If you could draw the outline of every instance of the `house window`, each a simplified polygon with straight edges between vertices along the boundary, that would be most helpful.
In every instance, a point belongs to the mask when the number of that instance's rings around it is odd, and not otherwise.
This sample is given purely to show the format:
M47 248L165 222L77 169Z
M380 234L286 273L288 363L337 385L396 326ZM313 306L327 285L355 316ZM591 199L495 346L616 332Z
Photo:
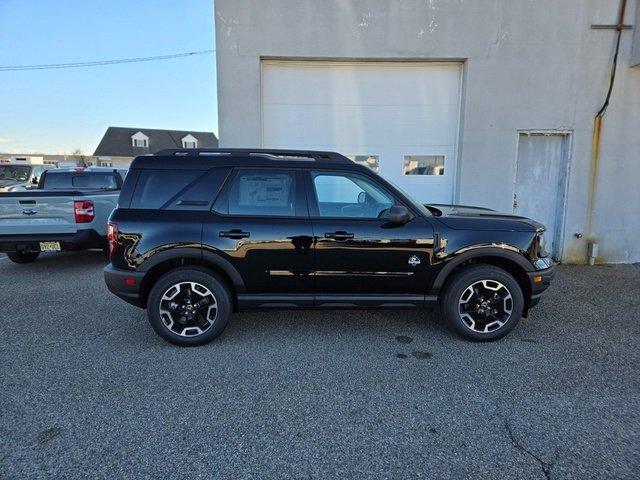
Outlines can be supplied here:
M377 173L379 172L379 155L346 155L349 159L358 164L363 165L369 168L373 171Z
M180 139L182 140L182 148L187 149L193 149L198 148L198 141L193 135L189 134Z
M403 175L444 175L445 171L445 159L444 155L404 155Z
M140 131L138 131L138 132L131 136L132 142L132 146L135 147L144 148L148 148L149 146L149 137Z

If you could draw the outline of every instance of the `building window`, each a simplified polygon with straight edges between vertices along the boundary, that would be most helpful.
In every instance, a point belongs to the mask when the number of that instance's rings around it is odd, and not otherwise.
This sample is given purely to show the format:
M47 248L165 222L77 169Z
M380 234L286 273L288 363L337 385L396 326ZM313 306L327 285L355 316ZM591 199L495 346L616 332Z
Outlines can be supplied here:
M137 133L131 136L132 142L132 146L135 147L144 148L148 148L149 144L148 137L143 133L139 131Z
M379 155L346 155L347 158L358 164L363 165L369 168L373 171L377 173L379 172Z
M198 148L198 141L193 135L189 134L180 139L182 140L182 148L187 149L193 149Z
M403 175L444 175L445 171L445 155L404 155Z

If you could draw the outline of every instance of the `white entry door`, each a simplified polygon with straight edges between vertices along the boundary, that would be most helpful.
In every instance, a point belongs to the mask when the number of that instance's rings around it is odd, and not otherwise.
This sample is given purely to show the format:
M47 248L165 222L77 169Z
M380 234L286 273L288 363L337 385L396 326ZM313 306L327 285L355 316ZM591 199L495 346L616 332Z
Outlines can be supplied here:
M547 249L555 259L559 259L561 254L561 234L564 211L569 138L568 134L536 134L522 133L519 136L517 158L517 169L514 196L514 213L531 218L545 225L547 229L545 236L547 240Z
M288 148L333 150L365 163L421 201L436 203L452 203L455 181L460 101L461 64L456 63L398 62L325 62L303 61L262 61L262 138L264 148Z

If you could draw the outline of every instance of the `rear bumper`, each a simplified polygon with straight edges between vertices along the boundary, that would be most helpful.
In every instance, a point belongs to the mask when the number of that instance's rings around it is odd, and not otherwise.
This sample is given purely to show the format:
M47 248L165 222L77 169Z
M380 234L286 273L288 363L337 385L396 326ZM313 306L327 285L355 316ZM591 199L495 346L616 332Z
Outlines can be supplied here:
M35 234L13 235L0 235L0 252L14 252L18 251L33 252L40 251L40 242L60 242L61 250L66 251L81 250L93 248L102 248L106 246L106 237L102 236L92 229L85 229L69 234Z
M532 307L538 304L544 292L550 285L555 275L555 267L551 267L543 270L528 272L529 279L531 286L531 299L529 303L529 307Z
M103 270L105 282L109 291L125 301L137 307L144 308L141 303L140 286L146 272L134 272L115 269L110 263Z

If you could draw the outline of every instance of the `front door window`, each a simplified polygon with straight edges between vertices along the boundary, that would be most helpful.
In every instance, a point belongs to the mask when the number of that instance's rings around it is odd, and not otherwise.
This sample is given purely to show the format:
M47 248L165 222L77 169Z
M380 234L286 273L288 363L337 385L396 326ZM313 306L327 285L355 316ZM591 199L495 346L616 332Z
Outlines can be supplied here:
M385 213L394 203L394 199L387 193L364 176L349 173L315 172L312 175L319 215L320 217L378 219L383 218Z

